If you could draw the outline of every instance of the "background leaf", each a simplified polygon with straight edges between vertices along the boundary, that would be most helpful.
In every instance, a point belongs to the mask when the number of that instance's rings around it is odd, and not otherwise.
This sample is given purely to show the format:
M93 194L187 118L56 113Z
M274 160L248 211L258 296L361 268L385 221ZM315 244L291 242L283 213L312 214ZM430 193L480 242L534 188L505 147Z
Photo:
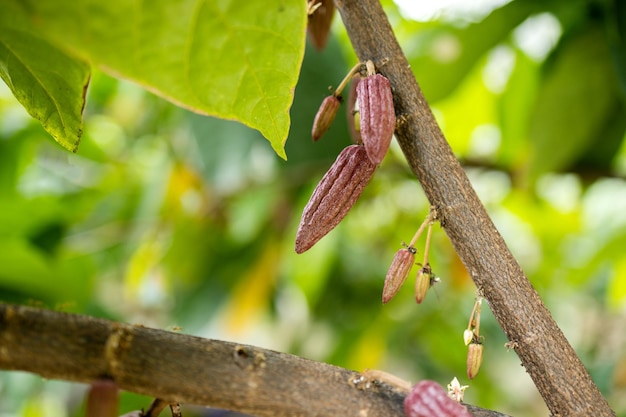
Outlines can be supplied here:
M619 100L619 87L603 32L598 26L580 33L575 33L569 38L563 40L564 44L549 63L531 120L529 134L534 156L530 170L530 177L548 171L559 170L566 167L590 148L600 146L611 139L603 134L603 127L607 125L620 105ZM623 135L623 129L617 129L618 147Z
M285 158L284 146L289 130L289 113L304 51L305 23L305 2L297 0L273 0L264 2L187 0L176 2L161 0L144 5L135 2L91 0L85 1L54 0L45 2L35 1L22 2L38 28L83 58L111 73L134 81L173 102L197 112L222 118L237 120L260 131L269 141L278 154Z
M429 102L434 102L445 97L453 91L484 54L504 40L514 28L525 20L532 12L537 10L536 5L531 2L514 1L494 11L483 20L463 28L459 28L452 25L435 25L424 28L420 31L413 30L413 35L411 39L407 39L406 53L410 58L410 64Z

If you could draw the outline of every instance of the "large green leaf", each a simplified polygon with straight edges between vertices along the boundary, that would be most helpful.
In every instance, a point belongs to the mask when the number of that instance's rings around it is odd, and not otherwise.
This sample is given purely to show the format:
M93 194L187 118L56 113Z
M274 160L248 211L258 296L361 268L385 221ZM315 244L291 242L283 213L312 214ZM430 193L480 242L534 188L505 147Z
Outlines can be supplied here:
M76 151L82 134L82 114L85 102L85 90L88 84L90 71L88 65L68 55L33 31L14 3L0 2L0 27L0 76L9 87L19 102L26 108L30 115L39 120L56 141L69 150Z
M564 40L549 63L531 119L529 134L534 153L529 175L533 177L544 172L563 169L592 148L602 146L607 139L604 133L605 126L610 122L619 104L619 86L609 54L604 34L601 28L590 28Z
M51 0L47 1L29 0L21 2L40 30L81 57L111 73L137 82L152 91L180 105L200 113L239 121L262 132L279 155L285 157L284 146L290 126L289 111L303 56L306 23L305 2L300 0L271 0L260 2L241 0L183 0L179 1L159 0L148 2L117 0Z

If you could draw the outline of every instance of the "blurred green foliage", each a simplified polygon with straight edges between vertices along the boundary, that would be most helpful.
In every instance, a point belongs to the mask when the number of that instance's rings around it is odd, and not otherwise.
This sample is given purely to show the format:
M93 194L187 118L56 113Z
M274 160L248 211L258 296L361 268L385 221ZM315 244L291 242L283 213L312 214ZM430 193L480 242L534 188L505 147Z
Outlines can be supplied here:
M167 329L181 327L185 333L258 345L358 370L381 369L409 380L434 379L445 385L455 376L466 385L463 335L474 300L474 286L442 230L436 225L430 257L435 273L442 278L419 307L414 303L411 278L395 299L383 306L380 301L383 278L396 250L411 237L427 213L429 204L395 144L354 209L338 227L304 255L295 255L293 245L300 214L314 187L341 149L350 143L345 120L340 116L322 141L313 144L309 137L313 117L329 86L336 86L355 59L338 18L333 39L323 53L307 48L291 114L292 124L286 148L288 161L279 160L259 133L236 123L199 116L176 107L127 82L94 72L87 102L83 140L78 154L65 153L19 106L6 87L0 86L0 301L39 305ZM625 111L626 85L626 8L621 1L515 1L489 13L460 22L445 15L425 22L412 20L390 1L383 2L398 37L448 139L502 235L618 415L626 416L626 183ZM547 415L547 410L515 354L504 347L505 337L484 303L481 327L485 348L482 369L466 393L466 401L516 416ZM0 416L79 416L84 387L17 373L0 373ZM147 406L149 399L125 393L121 413Z

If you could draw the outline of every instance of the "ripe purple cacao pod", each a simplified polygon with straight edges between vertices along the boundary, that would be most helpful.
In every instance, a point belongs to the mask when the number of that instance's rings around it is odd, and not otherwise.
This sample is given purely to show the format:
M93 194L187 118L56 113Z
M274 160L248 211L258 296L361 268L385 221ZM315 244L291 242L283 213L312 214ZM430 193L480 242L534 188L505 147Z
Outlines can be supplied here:
M314 120L312 131L312 139L315 141L319 140L329 128L334 120L341 102L338 97L331 95L324 99L318 110Z
M382 302L385 303L389 302L399 290L407 278L414 263L416 250L412 247L399 249L396 253L385 278L382 298Z
M405 413L407 417L472 417L468 410L464 406L450 398L442 386L435 382L430 380L423 380L415 385L405 399L404 404Z
M357 86L357 97L360 115L360 132L362 140L370 160L375 164L380 164L387 152L395 129L396 119L391 88L389 80L381 74L374 74L361 79Z
M333 0L318 0L315 2L310 4L309 8L313 9L308 18L308 23L307 27L310 39L317 50L321 51L325 46L329 36L334 14L334 4Z
M295 249L297 253L302 253L309 249L318 241L335 227L347 214L359 197L365 187L372 177L377 166L370 161L363 146L357 145L351 145L343 149L336 160L318 184L304 209L296 236Z

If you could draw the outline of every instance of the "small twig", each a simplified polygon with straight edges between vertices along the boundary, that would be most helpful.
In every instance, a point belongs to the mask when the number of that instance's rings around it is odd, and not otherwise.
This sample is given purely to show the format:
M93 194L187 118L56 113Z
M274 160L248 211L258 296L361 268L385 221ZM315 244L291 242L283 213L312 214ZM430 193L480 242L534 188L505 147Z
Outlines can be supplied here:
M162 411L166 407L170 404L166 401L161 399L155 398L145 413L143 413L143 417L158 417Z

